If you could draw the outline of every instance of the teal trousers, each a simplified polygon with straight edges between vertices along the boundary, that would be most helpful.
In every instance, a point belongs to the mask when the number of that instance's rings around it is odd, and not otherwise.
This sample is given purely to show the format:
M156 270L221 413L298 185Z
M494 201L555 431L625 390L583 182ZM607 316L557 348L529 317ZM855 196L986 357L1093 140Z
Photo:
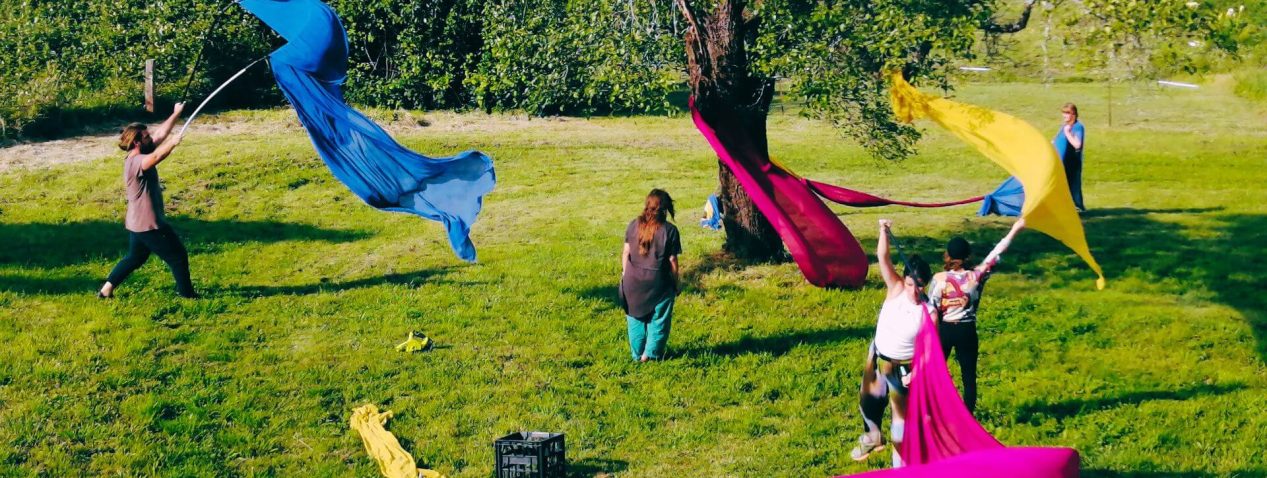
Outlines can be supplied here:
M656 305L652 314L648 317L638 318L630 316L626 316L631 353L633 360L640 360L644 357L651 360L657 360L664 357L667 342L671 327L671 321L675 297L669 297Z

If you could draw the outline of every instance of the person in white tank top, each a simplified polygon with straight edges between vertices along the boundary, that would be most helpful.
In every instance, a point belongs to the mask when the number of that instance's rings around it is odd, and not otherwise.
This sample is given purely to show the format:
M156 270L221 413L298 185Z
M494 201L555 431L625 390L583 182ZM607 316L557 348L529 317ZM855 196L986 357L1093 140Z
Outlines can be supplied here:
M897 451L902 440L911 362L914 354L914 342L922 324L925 304L924 288L931 276L930 266L916 255L910 257L900 277L889 256L889 230L892 222L882 218L877 249L879 267L887 288L886 297L878 316L875 338L868 350L859 397L859 405L863 420L863 432L850 456L856 461L862 461L884 447L880 426L886 405L890 405L893 413L890 431L893 467L901 467L901 459Z

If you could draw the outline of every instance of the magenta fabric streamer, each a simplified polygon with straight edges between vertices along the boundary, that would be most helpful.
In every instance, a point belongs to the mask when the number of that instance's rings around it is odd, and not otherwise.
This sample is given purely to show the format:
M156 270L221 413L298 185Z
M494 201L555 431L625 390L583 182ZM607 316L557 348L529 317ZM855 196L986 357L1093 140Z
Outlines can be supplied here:
M770 161L763 148L758 148L735 118L704 118L691 99L690 107L697 129L704 135L720 159L735 176L758 209L777 231L808 282L820 287L861 287L867 274L868 260L859 242L819 196L850 206L867 207L893 204L920 207L939 207L979 201L980 197L949 203L916 203L893 201L868 194L801 178Z
M936 328L926 307L924 307L922 325L915 341L915 353L912 363L912 373L904 438L899 451L905 463L916 464L933 462L971 451L1003 447L973 417L963 402L949 373Z
M852 207L899 205L917 207L942 207L981 201L981 197L946 203L919 203L895 201L857 191L801 178L772 162L734 118L705 118L691 100L692 119L722 162L735 176L760 212L771 222L808 281L816 286L859 287L867 274L868 260L857 240L819 196ZM917 337L904 440L899 451L908 467L878 471L854 476L877 477L918 477L959 478L993 476L1040 478L1073 478L1079 475L1079 459L1076 451L1066 448L1006 448L990 435L967 410L949 374L935 326L926 308L923 325Z
M860 287L864 282L868 266L868 260L858 241L835 215L802 180L770 162L745 133L745 129L732 118L711 118L707 122L691 100L692 116L699 131L705 136L723 164L733 173L757 208L778 232L788 250L809 282L820 287Z
M1005 447L986 431L969 412L953 382L943 355L936 327L926 307L923 311L923 324L916 338L906 422L899 452L908 467L878 471L848 476L872 478L967 478L1001 476L1024 478L1075 478L1079 476L1079 455L1071 448Z
M909 465L901 468L879 470L837 478L976 478L997 477L1020 478L1075 478L1079 476L1079 458L1076 451L1066 448L1021 447L1016 448L1002 447L966 453L928 464Z
M860 208L893 205L922 208L936 208L974 203L984 200L984 195L951 202L931 203L914 202L893 200L872 195L867 193L806 179L805 181L812 191L826 199L843 205Z

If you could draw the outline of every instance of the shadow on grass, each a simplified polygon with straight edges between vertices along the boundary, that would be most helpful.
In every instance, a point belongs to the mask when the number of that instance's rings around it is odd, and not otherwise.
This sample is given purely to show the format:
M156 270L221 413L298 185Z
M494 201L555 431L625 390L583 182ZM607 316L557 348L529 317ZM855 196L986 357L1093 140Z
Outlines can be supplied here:
M21 275L0 274L0 291L5 291L28 295L79 294L88 295L95 292L99 288L101 279L96 277L60 277L52 278L19 276Z
M583 300L588 301L597 301L600 305L597 311L619 312L623 313L623 309L620 304L618 287L618 283L613 283L580 289L565 289L565 292L570 293Z
M693 266L683 268L681 272L681 294L688 295L702 295L706 293L720 293L725 294L743 291L740 287L730 284L724 284L711 288L705 288L702 284L702 277L716 271L737 271L748 265L761 264L757 262L749 263L743 262L724 252L714 252L695 262ZM599 311L609 311L618 312L623 310L619 300L619 277L615 277L613 282L591 287L574 289L570 288L564 290L585 301L595 301L601 304Z
M700 293L705 290L702 284L703 278L715 272L737 271L749 266L767 264L771 262L745 261L737 258L733 255L723 251L715 251L708 254L688 268L684 268L681 272L681 281L685 293Z
M1267 298L1262 292L1267 284L1261 271L1267 270L1267 256L1261 249L1267 242L1267 214L1222 214L1222 208L1145 209L1112 208L1089 211L1082 216L1088 241L1094 256L1104 269L1110 289L1121 283L1118 279L1129 277L1174 294L1207 290L1213 301L1236 309L1247 321L1257 342L1256 350L1261 360L1267 361ZM1016 268L1023 274L1051 280L1051 288L1088 287L1094 276L1086 265L1066 247L1041 233L1025 232L1015 240L1005 257L1004 268ZM961 232L972 244L975 258L981 258L1006 233L1004 224ZM947 237L916 237L908 241L911 251L938 258ZM1054 257L1064 258L1066 267L1034 266L1037 261ZM1192 226L1192 215L1203 220Z
M1021 406L1016 412L1017 422L1026 423L1038 417L1048 417L1063 419L1085 413L1104 410L1124 406L1134 406L1148 401L1167 400L1185 400L1201 396L1215 396L1234 392L1248 388L1245 384L1236 383L1202 386L1195 386L1174 390L1155 390L1127 392L1116 396L1088 399L1076 399L1051 403L1034 403Z
M628 469L628 462L619 460L591 458L568 463L567 478L593 478L604 477L621 473Z
M443 276L451 271L452 267L441 267L433 269L428 269L405 273L397 273L353 280L336 282L325 279L313 284L282 286L239 286L226 288L222 292L230 294L251 297L266 297L282 295L301 295L336 292L387 285L401 285L411 288L416 288L425 283L435 282L435 278Z
M128 246L128 235L121 222L109 221L82 221L65 223L0 223L0 263L42 268L72 266L86 261L106 259L116 260L125 254ZM325 229L308 225L270 221L208 220L181 218L170 221L192 255L213 251L226 244L257 243L272 243L290 241L346 242L369 237L369 233L360 231Z
M855 327L851 328L835 328L793 332L763 337L745 337L735 341L710 346L691 343L677 353L684 358L693 358L713 355L731 357L752 354L769 354L776 357L784 355L798 347L840 343L845 341L870 338L875 330L871 327Z

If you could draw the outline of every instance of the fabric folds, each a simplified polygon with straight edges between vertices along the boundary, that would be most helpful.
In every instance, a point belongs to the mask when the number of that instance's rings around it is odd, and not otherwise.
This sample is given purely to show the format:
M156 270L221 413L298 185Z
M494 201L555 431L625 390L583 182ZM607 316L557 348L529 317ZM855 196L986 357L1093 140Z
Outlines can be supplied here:
M347 76L348 48L346 33L336 13L319 0L244 0L240 3L289 42L270 55L271 65L279 86L297 113L319 155L335 176L366 203L381 210L414 214L443 224L456 256L468 261L476 260L476 249L468 236L481 208L483 196L493 191L496 180L491 157L478 151L469 150L450 157L432 158L414 152L395 141L386 131L345 102L341 86Z

